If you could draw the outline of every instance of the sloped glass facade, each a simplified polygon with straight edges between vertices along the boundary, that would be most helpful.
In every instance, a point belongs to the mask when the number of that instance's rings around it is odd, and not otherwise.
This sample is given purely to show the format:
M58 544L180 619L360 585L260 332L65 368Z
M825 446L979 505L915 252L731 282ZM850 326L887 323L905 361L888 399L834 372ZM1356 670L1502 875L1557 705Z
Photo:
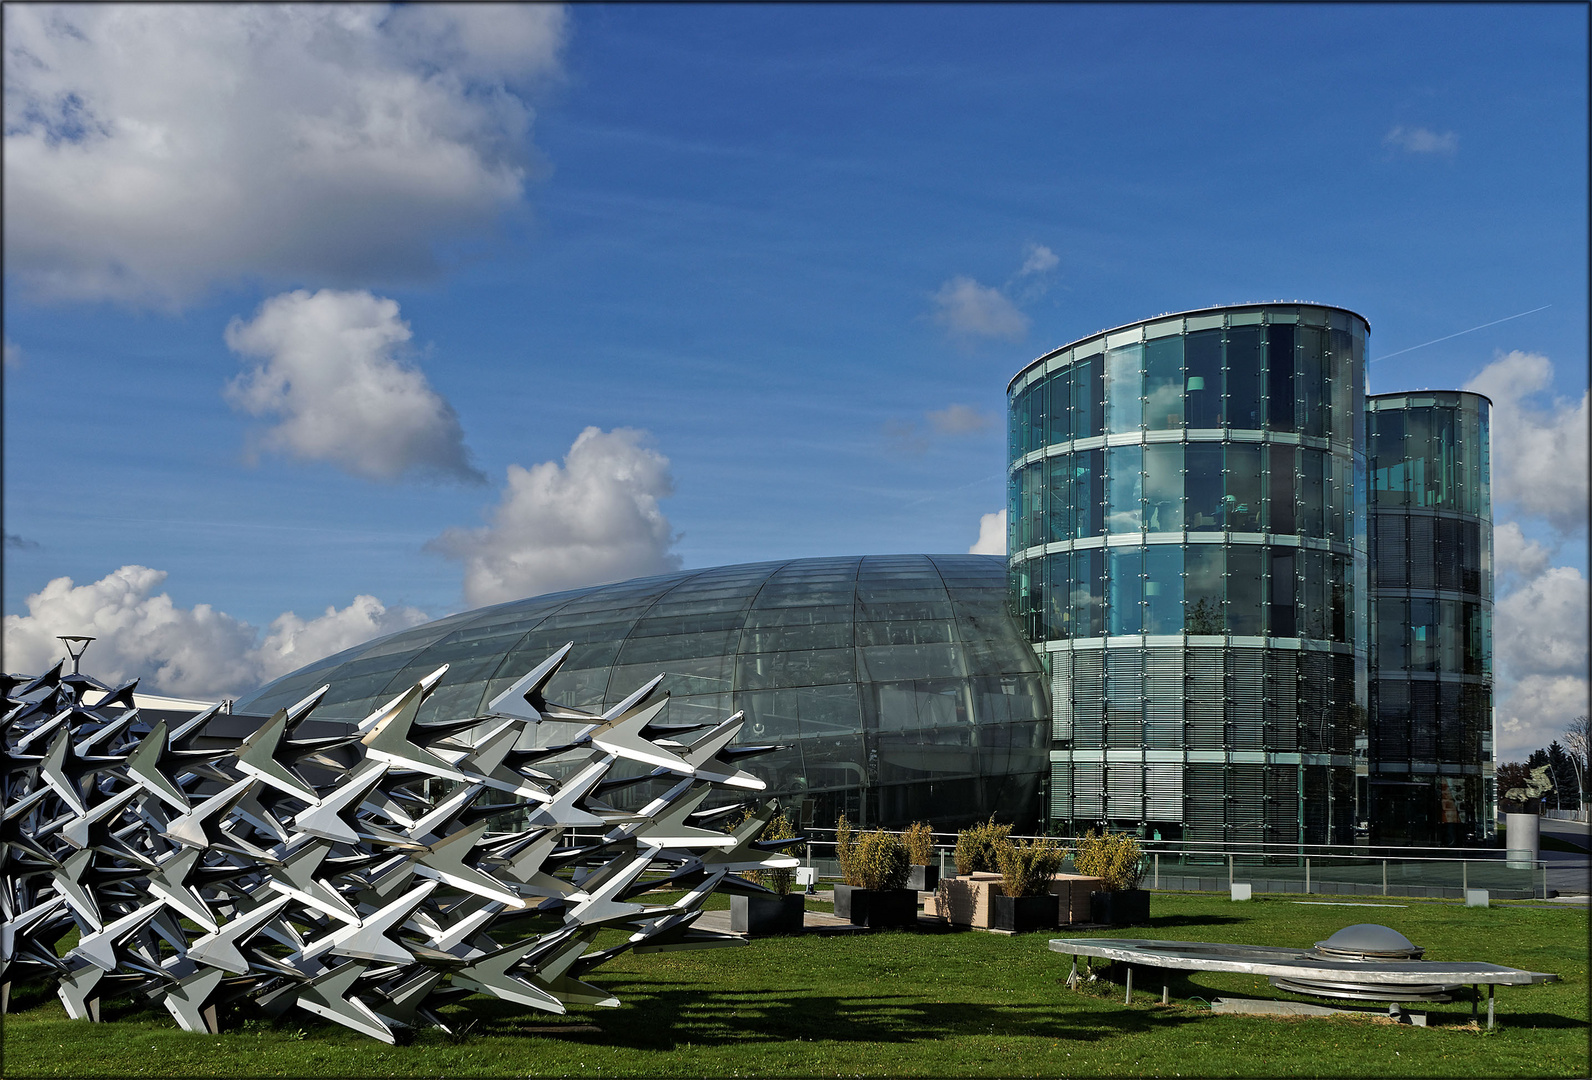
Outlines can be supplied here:
M1492 831L1494 799L1492 733L1492 524L1490 496L1489 401L1470 392L1422 392L1371 396L1368 402L1373 613L1369 796L1372 837L1381 843L1458 844L1478 841Z
M1101 824L1188 839L1347 842L1362 819L1367 748L1368 644L1364 358L1368 325L1354 312L1315 304L1228 306L1166 316L1093 335L1039 357L1010 383L1008 517L1011 602L1029 640L1042 652L1052 689L1052 745L1046 811L1053 827L1070 832Z
M739 710L748 715L739 742L788 747L744 762L782 799L812 798L815 824L832 825L842 811L854 822L899 827L920 819L951 829L994 814L1029 828L1039 823L1039 783L1046 766L1048 713L1043 670L1006 608L1006 564L1000 557L903 555L782 561L690 571L526 599L466 612L361 645L283 677L236 703L235 711L266 715L329 682L332 689L315 716L357 720L445 662L451 669L419 717L477 713L521 675L571 640L576 648L548 689L549 698L592 710L615 704L656 674L666 673L667 723L716 722ZM609 801L620 807L647 796L645 787L617 791Z

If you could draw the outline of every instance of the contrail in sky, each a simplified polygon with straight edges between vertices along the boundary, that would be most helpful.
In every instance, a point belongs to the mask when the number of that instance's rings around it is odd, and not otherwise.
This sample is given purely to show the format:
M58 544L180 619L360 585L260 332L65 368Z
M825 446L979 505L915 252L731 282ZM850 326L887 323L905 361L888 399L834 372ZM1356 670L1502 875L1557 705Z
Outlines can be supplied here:
M1375 360L1385 359L1415 350L1478 330L1532 314L1552 306L1548 304L1538 308L1474 327L1395 352L1371 358Z

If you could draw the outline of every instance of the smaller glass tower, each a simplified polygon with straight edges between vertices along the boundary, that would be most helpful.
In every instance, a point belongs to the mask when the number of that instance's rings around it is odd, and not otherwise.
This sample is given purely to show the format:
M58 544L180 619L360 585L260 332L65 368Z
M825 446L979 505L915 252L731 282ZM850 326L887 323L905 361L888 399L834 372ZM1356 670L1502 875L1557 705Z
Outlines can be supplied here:
M1493 832L1492 601L1492 527L1487 398L1472 392L1424 392L1375 395L1367 400L1372 600L1372 673L1368 803L1373 841L1400 844L1461 844L1480 841Z

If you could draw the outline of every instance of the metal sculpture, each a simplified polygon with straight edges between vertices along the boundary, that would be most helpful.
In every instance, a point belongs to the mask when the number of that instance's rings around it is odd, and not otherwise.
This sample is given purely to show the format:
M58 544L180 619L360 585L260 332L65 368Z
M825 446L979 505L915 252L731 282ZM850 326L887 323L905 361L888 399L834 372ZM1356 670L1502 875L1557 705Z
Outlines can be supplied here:
M243 999L274 1015L298 1007L391 1044L399 1029L437 1025L439 1005L476 992L558 1014L572 1004L617 1006L617 998L583 980L594 968L622 953L742 945L745 939L693 927L712 891L766 892L737 873L797 865L778 850L796 842L756 839L776 809L765 803L729 833L703 826L743 805L700 810L714 790L754 793L764 784L735 765L739 758L777 748L735 746L741 713L713 725L662 724L661 674L601 716L551 703L543 692L571 650L568 644L492 701L485 714L420 725L416 714L448 670L440 667L343 734L308 739L298 731L330 688L322 687L242 739L217 737L219 704L175 725L140 721L132 682L114 689L60 665L40 677L3 676L4 813L0 841L0 1011L15 979L54 978L69 1016L97 1020L100 997L131 992L161 1003L185 1030L217 1032L218 1005ZM637 813L619 812L597 800L604 792L650 781L663 792ZM537 747L533 728L551 720L571 734L556 745ZM675 902L647 904L636 898L659 887L686 893ZM600 950L592 943L605 929L626 931L626 938ZM77 945L59 957L57 946L75 928Z

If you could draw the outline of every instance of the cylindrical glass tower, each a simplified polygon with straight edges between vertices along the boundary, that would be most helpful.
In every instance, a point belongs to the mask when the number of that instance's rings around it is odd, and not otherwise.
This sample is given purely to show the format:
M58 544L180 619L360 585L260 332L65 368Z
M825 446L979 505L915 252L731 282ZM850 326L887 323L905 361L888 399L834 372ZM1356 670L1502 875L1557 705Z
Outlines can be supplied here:
M1462 844L1481 840L1493 832L1492 634L1492 540L1488 398L1467 391L1424 392L1377 395L1368 400L1368 452L1371 464L1370 527L1373 562L1370 814L1377 842L1412 844Z
M1009 560L1011 601L1051 678L1053 726L1048 802L1052 826L1076 831L1100 823L1165 838L1346 843L1362 825L1368 695L1364 360L1368 323L1354 311L1312 304L1280 303L1213 308L1165 316L1099 333L1040 356L1009 383Z

